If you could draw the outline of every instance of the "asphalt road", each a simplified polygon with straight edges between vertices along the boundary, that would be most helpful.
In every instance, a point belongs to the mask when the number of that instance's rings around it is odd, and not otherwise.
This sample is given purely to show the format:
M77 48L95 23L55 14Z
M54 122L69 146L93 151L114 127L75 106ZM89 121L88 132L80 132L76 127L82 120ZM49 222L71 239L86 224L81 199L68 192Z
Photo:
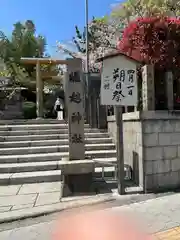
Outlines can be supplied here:
M104 204L99 206L100 207L104 209L105 209L124 206L133 205L133 203L139 203L139 204L144 201L150 200L150 199L154 200L162 197L165 196L167 197L172 195L172 196L177 194L173 192L167 192L169 193L149 194L135 194L129 195L122 197L117 197L117 199L113 201L105 203ZM0 224L0 233L7 231L14 231L14 229L26 229L26 227L30 227L34 225L37 226L37 224L40 224L40 226L45 226L46 224L49 226L51 226L50 222L51 223L55 221L61 213L57 213L46 215L40 217L24 219L25 220L16 221L8 223ZM0 240L4 240L3 237L2 239L0 234ZM35 239L37 238L33 238L31 239Z
M130 217L132 216L139 221L142 230L146 229L151 234L166 230L180 225L180 193L170 194L166 194L158 195L158 197L153 198L149 196L148 198L144 196L141 200L144 198L145 201L141 201L129 204L130 205L115 206L120 200L116 200L114 203L110 203L105 206L103 206L104 210L113 211L120 214L124 213ZM11 225L11 230L7 230L0 232L0 239L3 240L52 240L53 233L55 228L56 220L59 214L54 214L52 215L46 216L36 219L30 219L22 221L18 223L16 222L16 227L12 229L15 225ZM24 225L23 227L22 222Z

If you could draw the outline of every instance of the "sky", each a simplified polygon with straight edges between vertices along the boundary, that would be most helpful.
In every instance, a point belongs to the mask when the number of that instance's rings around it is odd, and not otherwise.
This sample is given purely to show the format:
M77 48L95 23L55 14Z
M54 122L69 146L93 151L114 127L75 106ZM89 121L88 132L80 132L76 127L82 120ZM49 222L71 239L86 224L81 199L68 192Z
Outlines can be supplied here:
M37 33L42 35L46 37L48 43L48 47L47 49L50 54L56 56L56 42L57 40L63 43L70 41L75 34L75 30L74 26L77 25L81 28L83 28L85 24L85 0L20 0L0 0L1 11L0 18L0 30L4 31L7 35L11 33L13 26L14 22L21 21L31 20L36 24ZM103 16L109 13L111 8L111 4L116 3L116 0L89 0L89 20L91 20L93 16L98 17Z

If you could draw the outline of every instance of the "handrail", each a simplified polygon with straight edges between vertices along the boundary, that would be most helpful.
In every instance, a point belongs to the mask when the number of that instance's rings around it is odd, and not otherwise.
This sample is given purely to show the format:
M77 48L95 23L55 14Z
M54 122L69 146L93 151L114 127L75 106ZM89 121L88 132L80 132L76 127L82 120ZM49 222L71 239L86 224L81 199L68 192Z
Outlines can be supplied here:
M96 163L100 163L105 165L109 165L117 167L117 163L108 161L94 160L92 160Z
M94 160L95 164L96 163L104 164L106 166L100 166L102 169L102 177L103 181L105 178L104 174L105 176L104 171L105 173L104 169L105 170L104 168L108 165L115 167L114 178L114 180L117 180L117 163L109 162L108 161Z

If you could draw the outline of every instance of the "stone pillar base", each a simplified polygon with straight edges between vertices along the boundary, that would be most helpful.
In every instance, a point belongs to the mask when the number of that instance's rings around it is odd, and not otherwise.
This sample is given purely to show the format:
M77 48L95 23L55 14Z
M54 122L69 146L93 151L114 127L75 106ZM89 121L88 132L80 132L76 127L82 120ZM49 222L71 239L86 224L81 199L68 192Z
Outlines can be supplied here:
M90 173L76 174L68 174L64 175L63 179L64 183L62 196L65 197L73 195L77 193L87 193L91 191L93 191L93 174L91 171Z

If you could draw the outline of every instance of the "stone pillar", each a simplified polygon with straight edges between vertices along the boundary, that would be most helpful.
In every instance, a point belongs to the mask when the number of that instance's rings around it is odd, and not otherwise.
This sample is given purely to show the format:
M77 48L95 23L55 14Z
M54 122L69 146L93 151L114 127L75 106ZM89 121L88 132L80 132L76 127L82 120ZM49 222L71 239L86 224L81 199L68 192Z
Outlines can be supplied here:
M168 110L173 110L174 106L174 96L173 92L174 94L173 89L173 76L172 72L167 72L165 73L166 87L166 92L167 102L167 106Z
M92 98L93 100L93 95L94 94L90 93L89 98L89 124L91 128L93 125L93 116L92 118L93 112L93 108L92 110L93 106L93 103Z
M107 128L107 115L106 106L102 105L100 105L100 98L101 97L97 98L97 116L98 122L97 120L98 124L98 128L100 129L103 129Z
M82 64L80 59L72 59L74 60L68 59L69 63L67 67L67 84L66 95L68 110L68 117L69 139L69 159L72 160L80 160L85 159L85 153L84 132L84 117L83 96L84 98L83 92L82 71Z
M67 96L68 92L67 93L68 85L68 75L67 70L64 74L63 88L64 90L64 101L65 115L65 121L68 121L68 104L67 106L68 102Z
M91 116L90 125L92 128L97 128L97 94L95 89L94 88L90 99L91 104L90 102L91 113L90 118Z
M146 65L142 67L142 94L143 110L146 111L150 111L155 110L155 94L154 77L154 66L152 65Z
M38 62L37 61L36 68L36 110L37 118L43 118L43 83L41 77L40 63Z
M89 113L90 109L89 104L89 99L86 95L85 98L85 113L86 123L89 124L89 118L90 114Z
M85 158L85 152L84 129L84 116L83 97L84 97L83 93L84 89L82 79L82 63L80 59L68 59L67 71L66 76L66 82L65 97L68 109L68 119L69 141L69 159L65 159L69 162L67 164L62 171L63 183L63 196L71 195L77 192L87 192L90 188L92 183L93 171L92 169L84 167L79 162L79 167L73 168L73 163L77 162L77 160L81 160L82 163Z

